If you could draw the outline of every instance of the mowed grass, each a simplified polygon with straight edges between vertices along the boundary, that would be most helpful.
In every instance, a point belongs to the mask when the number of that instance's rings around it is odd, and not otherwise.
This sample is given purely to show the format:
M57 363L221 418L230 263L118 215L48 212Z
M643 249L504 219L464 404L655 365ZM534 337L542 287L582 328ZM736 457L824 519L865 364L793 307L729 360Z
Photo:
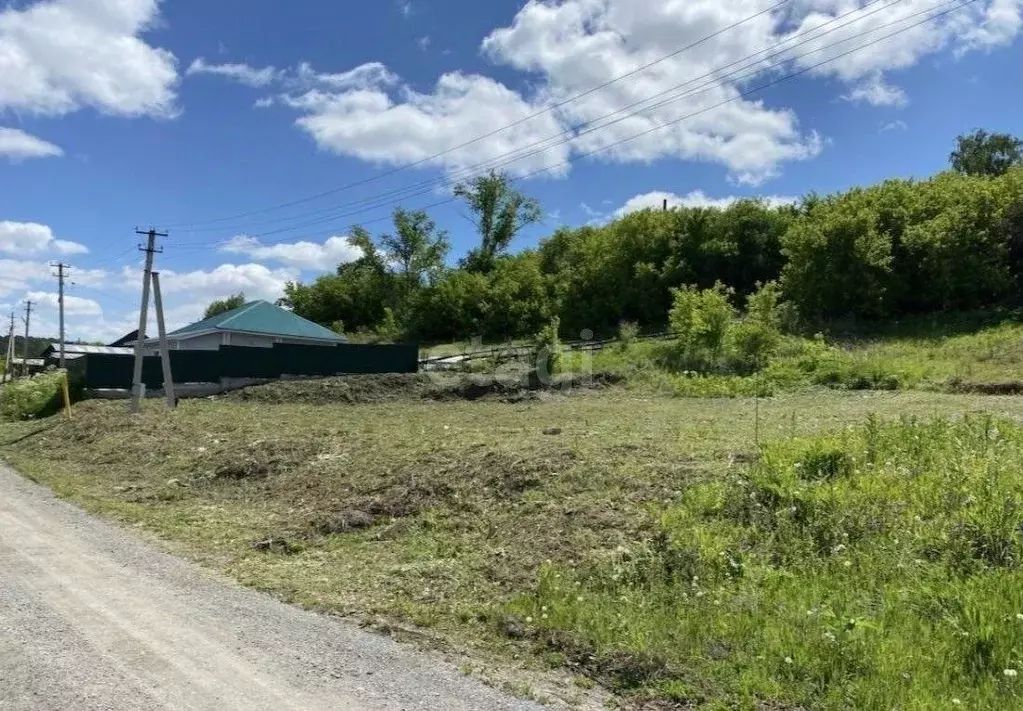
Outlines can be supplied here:
M1 453L14 467L90 510L146 529L185 554L250 585L315 609L416 626L436 642L472 648L479 657L561 668L615 690L626 703L658 702L700 708L954 708L1022 708L1013 671L1023 669L1023 587L1019 533L1023 517L1022 398L911 392L804 391L760 401L758 426L752 399L681 399L619 388L515 403L407 401L361 405L296 405L226 400L186 402L171 414L152 401L140 417L127 416L123 403L88 402L75 407L75 419L3 425Z

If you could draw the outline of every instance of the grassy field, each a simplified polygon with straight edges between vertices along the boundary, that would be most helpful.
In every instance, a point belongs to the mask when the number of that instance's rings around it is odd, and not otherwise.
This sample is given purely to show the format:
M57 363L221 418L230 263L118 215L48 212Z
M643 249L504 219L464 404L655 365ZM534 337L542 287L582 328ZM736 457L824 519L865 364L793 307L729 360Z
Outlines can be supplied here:
M2 425L0 454L16 468L90 510L141 528L170 543L174 550L288 601L408 630L431 643L469 649L479 668L503 664L565 671L576 682L514 692L572 701L595 683L613 690L626 705L655 704L655 708L1023 708L1013 671L1023 671L1023 580L1019 531L1023 516L1022 398L920 391L890 392L807 389L762 400L670 397L636 388L440 401L389 382L386 398L339 380L256 388L232 398L186 402L173 414L150 402L142 416L127 416L123 403L86 402L75 407L75 419Z
M1023 325L1015 317L978 330L961 332L944 323L927 328L925 323L911 322L894 333L869 337L813 338L785 337L769 363L756 375L680 373L665 365L671 358L672 341L649 341L609 347L595 354L565 354L566 369L624 373L635 388L689 397L723 397L767 395L823 386L849 390L917 390L998 394L1023 394Z

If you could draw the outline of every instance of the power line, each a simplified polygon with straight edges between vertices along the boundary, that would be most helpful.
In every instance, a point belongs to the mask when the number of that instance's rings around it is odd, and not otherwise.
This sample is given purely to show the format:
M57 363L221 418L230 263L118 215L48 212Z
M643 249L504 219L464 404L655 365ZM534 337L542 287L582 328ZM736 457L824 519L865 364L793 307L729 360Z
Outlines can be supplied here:
M523 175L517 180L523 180L570 164L576 161L611 149L728 104L733 103L775 85L806 73L889 39L971 4L977 0L951 0L924 11L915 13L888 24L877 27L808 53L805 56L863 36L936 10L951 3L954 7L932 14L917 22L836 55L753 88L739 93L733 97L690 113L590 151L572 156L560 163L542 168ZM380 202L352 212L336 215L292 228L265 232L264 236L329 222L356 215L392 204L386 201ZM455 202L457 198L448 198L419 208L427 209ZM411 198L433 191L428 188L406 195L402 199ZM375 220L363 221L363 225L390 219L386 216ZM216 246L221 243L195 243ZM522 160L521 155L511 161Z
M433 161L443 156L474 144L539 117L556 109L567 105L627 78L631 77L703 44L710 40L784 6L790 4L792 0L782 1L701 38L636 69L616 76L611 79L518 120L458 145L414 162L393 168L366 179L350 183L321 193L269 207L214 219L167 225L171 228L183 228L226 221L268 212L305 203L376 181L380 179Z
M388 196L398 200L423 194L419 192L405 195L411 191L420 191L426 187L440 188L450 181L466 178L481 170L504 166L526 159L620 122L645 111L700 94L719 86L725 80L741 81L786 62L795 60L904 21L905 17L796 57L788 56L777 65L757 68L753 66L789 53L793 50L863 20L896 4L902 0L872 0L865 5L843 13L807 31L787 38L780 42L640 100L634 102L583 124L498 155L481 163L461 169L454 174L415 183L386 191L374 196L311 211L244 225L220 227L194 228L190 232L244 231L248 228L320 215L341 209L377 202ZM629 113L617 120L601 125L595 124L704 80L708 81L691 91L671 97ZM253 236L267 236L323 223L347 215L339 215L265 232ZM881 2L886 4L825 32L821 30ZM550 142L556 141L542 148L523 155L516 155ZM721 72L742 64L748 64L722 75ZM786 49L777 49L798 39L796 44ZM749 73L750 66L755 70Z

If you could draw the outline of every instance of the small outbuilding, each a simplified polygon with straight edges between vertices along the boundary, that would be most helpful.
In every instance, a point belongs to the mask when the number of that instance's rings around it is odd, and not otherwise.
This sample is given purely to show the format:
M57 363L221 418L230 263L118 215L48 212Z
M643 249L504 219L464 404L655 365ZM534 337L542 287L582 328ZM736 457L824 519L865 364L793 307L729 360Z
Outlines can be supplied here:
M217 350L222 346L234 346L271 348L276 344L296 344L316 346L330 346L348 342L345 337L269 302L260 300L247 303L235 309L189 325L167 334L169 350ZM159 338L149 337L144 342L145 350L152 352L159 348Z

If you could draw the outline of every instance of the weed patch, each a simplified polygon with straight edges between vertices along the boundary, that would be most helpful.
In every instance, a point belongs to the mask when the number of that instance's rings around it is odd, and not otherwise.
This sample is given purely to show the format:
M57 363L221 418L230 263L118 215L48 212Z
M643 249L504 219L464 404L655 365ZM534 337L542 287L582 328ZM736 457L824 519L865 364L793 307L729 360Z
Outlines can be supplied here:
M1008 672L1023 666L1023 539L1023 481L1017 469L1023 458L1023 430L1016 423L970 416L959 421L869 421L866 426L832 436L777 442L766 447L762 460L731 481L693 486L680 505L665 510L656 536L646 545L588 570L547 566L535 591L508 605L509 612L528 620L538 643L559 648L563 634L591 651L580 662L596 676L612 675L614 686L677 700L679 688L690 705L755 707L763 704L812 708L923 708L948 706L954 697L970 708L1015 708L1023 696ZM609 666L607 661L625 658L635 663Z

